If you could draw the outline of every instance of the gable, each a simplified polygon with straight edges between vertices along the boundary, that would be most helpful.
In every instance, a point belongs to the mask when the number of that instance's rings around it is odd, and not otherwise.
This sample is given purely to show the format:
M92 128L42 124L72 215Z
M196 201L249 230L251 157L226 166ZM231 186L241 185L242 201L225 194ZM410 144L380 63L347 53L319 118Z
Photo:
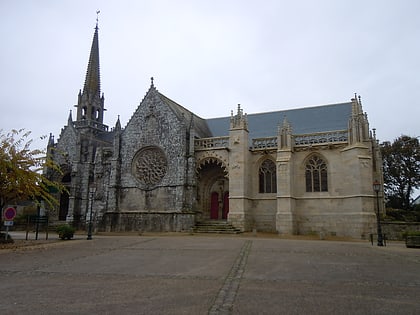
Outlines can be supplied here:
M77 156L76 147L77 149L77 133L75 129L71 123L62 129L59 137L56 144L56 149L58 153L56 157L58 164L65 164L63 153L68 155L67 159L70 161L76 160Z

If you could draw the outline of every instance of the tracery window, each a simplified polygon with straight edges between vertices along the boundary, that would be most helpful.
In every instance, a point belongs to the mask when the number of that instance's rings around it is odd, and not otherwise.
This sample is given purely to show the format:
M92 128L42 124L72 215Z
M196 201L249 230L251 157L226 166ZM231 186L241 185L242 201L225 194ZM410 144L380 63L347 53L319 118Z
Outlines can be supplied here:
M276 193L277 191L276 186L277 188L276 179L276 167L275 163L271 160L267 159L262 162L262 163L259 169L259 192L262 193Z
M146 187L153 187L157 185L163 178L166 174L168 166L167 158L163 150L158 147L154 146L151 146L143 148L137 152L133 159L132 166L132 172L135 177L140 181L140 183Z
M328 184L327 165L324 160L317 155L313 155L306 163L305 177L306 183L306 192L323 192L328 191Z

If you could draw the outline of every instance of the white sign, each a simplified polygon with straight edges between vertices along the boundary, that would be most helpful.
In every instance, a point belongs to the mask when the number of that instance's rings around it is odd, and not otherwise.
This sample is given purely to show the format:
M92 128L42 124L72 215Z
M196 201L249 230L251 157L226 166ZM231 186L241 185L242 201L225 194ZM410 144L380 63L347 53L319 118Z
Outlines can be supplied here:
M13 226L13 223L15 222L11 221L4 221L4 226Z

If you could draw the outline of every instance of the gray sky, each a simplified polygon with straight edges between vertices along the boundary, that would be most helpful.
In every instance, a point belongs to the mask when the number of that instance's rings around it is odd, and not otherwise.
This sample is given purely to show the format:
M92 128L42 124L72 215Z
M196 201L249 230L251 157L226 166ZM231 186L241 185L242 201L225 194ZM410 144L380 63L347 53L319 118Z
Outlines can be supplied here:
M83 86L96 19L96 10L100 10L99 19L99 41L102 91L105 95L106 112L104 122L113 128L119 114L123 128L148 90L151 75L159 91L203 118L226 116L240 104L246 113L253 113L344 102L349 101L356 92L361 95L364 110L368 113L371 128L376 128L379 141L391 141L402 134L419 137L420 97L420 0L367 0L331 1L209 0L205 1L159 0L119 1L53 0L24 1L0 0L0 37L2 41L0 53L0 129L24 128L31 131L33 139L51 132L58 138L61 129L67 122L69 112L77 102L78 92Z

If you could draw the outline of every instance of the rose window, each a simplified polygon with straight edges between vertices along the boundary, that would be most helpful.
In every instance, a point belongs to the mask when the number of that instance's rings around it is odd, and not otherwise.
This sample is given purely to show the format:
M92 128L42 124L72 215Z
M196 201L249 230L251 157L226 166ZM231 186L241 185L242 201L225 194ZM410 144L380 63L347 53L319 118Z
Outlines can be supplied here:
M147 147L140 150L135 156L133 160L132 169L133 175L142 182L145 186L153 186L157 184L162 180L166 173L167 169L167 160L164 152L160 148L156 147Z

